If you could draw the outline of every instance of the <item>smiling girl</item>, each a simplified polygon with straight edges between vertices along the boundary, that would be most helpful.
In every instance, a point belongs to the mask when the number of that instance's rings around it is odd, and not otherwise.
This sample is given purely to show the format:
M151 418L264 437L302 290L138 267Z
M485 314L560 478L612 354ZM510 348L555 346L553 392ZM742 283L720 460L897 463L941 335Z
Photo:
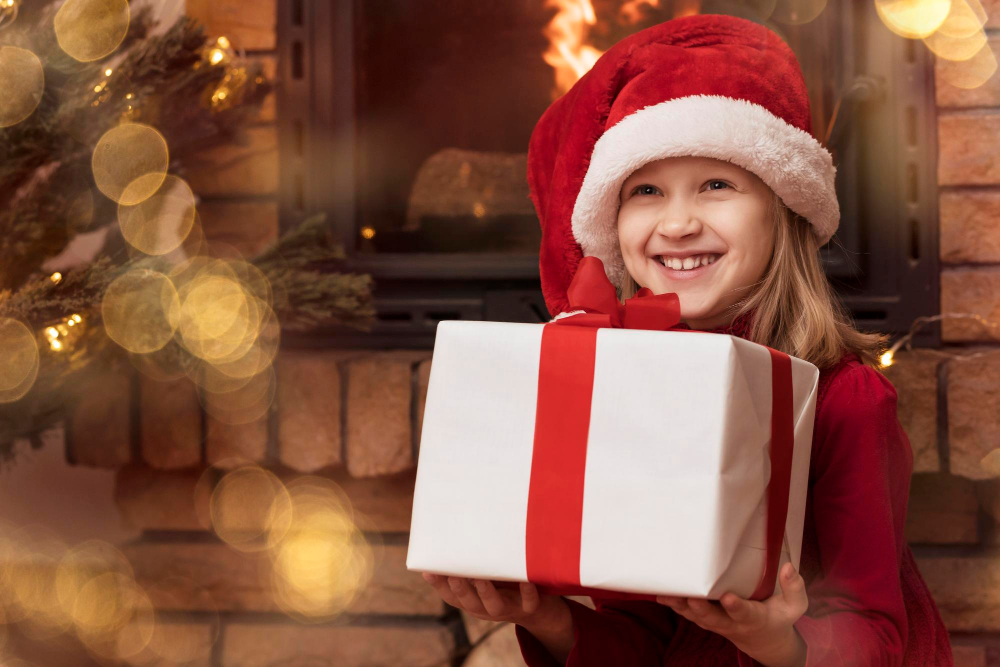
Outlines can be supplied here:
M659 596L656 601L593 599L595 608L564 597L541 594L533 584L501 590L488 581L424 575L445 601L481 619L514 622L523 658L530 667L701 665L768 666L953 665L947 632L903 535L912 463L911 447L897 419L896 391L876 367L885 337L856 330L822 272L818 249L833 236L839 221L832 157L812 136L807 90L794 54L776 34L754 22L727 16L696 15L662 23L615 44L539 121L529 145L528 179L543 229L540 265L543 292L551 313L568 311L566 290L582 255L598 256L623 300L644 286L656 293L678 293L683 327L739 336L812 362L820 369L802 548L797 572L790 562L781 568L773 597L757 602L726 593L717 601Z

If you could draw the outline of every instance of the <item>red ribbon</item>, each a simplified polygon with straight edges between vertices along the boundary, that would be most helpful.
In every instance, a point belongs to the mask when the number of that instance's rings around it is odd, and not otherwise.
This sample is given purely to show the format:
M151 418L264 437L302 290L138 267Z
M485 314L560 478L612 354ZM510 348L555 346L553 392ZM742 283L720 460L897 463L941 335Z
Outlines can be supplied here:
M586 312L561 318L544 326L542 337L534 441L527 510L526 535L526 577L545 593L559 595L587 595L606 598L655 600L655 595L628 593L585 587L580 584L580 562L585 466L594 375L597 330L604 327L668 330L679 322L680 310L676 293L654 295L645 287L621 305L599 259L585 256L568 290L571 309ZM771 476L768 489L765 569L751 599L762 600L773 594L786 518L794 439L791 362L787 354L769 348L772 363Z

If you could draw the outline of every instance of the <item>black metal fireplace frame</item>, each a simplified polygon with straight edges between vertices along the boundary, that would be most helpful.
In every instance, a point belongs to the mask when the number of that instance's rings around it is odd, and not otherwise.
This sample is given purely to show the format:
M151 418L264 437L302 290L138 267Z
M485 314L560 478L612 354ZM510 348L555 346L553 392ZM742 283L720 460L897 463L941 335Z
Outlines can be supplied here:
M290 340L292 345L384 348L431 347L437 322L443 319L476 319L510 321L543 321L548 318L539 285L537 257L500 254L400 253L369 255L354 252L357 239L355 66L354 37L357 0L284 0L278 3L278 112L280 167L279 209L282 229L290 227L311 213L326 212L334 234L347 250L346 270L368 273L375 277L377 322L370 334L343 328ZM821 251L825 269L861 328L903 334L915 318L939 312L938 214L936 172L936 112L934 102L933 55L921 44L895 36L881 25L870 0L831 2L825 11L843 12L825 37L828 43L840 45L845 75L838 88L845 91L829 143L838 145L837 185L843 219L837 237ZM936 326L922 329L914 341L916 345L939 345L941 331ZM877 137L880 151L864 150Z

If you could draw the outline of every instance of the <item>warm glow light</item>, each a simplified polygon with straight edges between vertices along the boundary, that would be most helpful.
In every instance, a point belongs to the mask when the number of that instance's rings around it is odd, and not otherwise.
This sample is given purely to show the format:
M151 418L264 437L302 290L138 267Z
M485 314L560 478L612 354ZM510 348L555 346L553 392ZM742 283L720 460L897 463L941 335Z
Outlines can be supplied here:
M94 61L110 54L117 48L127 32L130 18L128 0L67 0L60 8L54 18L54 29L59 46L71 57L84 62Z
M372 239L376 233L375 229L369 226L366 226L361 229L361 236L366 239Z
M39 354L35 337L27 326L20 321L8 318L0 318L0 403L13 402L23 397L30 389L34 383L39 371Z
M22 48L11 46L0 46L0 87L3 91L3 95L0 99L0 127L7 127L17 124L31 115L41 100L45 84L44 71L40 60L34 53Z
M912 39L922 39L934 33L943 23L951 10L952 0L875 0L875 7L880 18L889 29L901 36Z
M93 151L92 168L95 181L99 189L112 200L128 206L134 206L156 193L163 183L169 163L169 152L165 139L156 129L148 125L137 123L125 123L116 126L102 136Z
M112 73L112 68L107 68L104 73L105 73L105 76L110 76Z
M880 356L880 362L883 367L887 367L893 364L893 351L888 351Z
M217 39L217 43L221 48L226 49L230 48L230 43L227 37L223 36L219 36Z
M62 274L59 272L54 272L56 273L51 274L50 279L54 284L58 284L62 279Z
M590 29L596 22L596 16L590 0L546 0L545 8L557 8L557 12L542 32L550 41L549 49L543 54L544 61L555 69L556 87L553 96L563 95L584 74L589 71L603 52L585 43Z
M225 57L225 53L220 49L216 48L211 50L210 55L210 63L213 65L219 64Z

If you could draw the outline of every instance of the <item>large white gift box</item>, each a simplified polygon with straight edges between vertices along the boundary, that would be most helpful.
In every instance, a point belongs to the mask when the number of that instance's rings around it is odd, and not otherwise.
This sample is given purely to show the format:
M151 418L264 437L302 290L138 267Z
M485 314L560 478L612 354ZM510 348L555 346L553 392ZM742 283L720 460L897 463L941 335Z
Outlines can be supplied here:
M775 590L777 570L784 561L799 565L818 376L815 365L734 336L677 329L664 331L574 326L558 321L545 324L445 321L438 325L421 432L407 561L408 570L509 582L533 581L545 592L646 598L671 595L718 599L725 591L761 600Z

